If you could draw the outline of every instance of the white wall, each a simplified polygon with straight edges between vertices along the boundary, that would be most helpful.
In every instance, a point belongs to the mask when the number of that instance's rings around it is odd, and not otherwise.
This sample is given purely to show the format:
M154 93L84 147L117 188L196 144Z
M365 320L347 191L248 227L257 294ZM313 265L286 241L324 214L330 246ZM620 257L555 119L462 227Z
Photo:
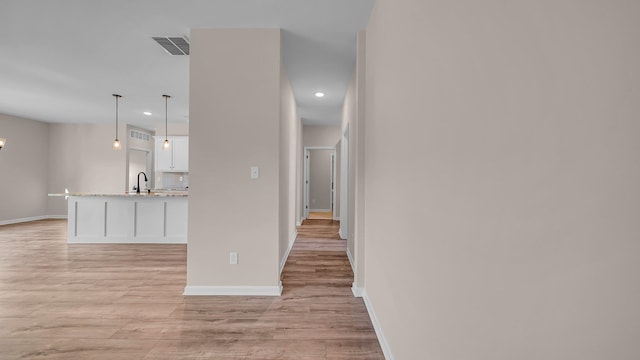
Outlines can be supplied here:
M0 223L15 220L48 215L47 210L47 181L49 173L49 168L46 155L49 147L49 125L42 122L0 114L0 137L7 139L7 144L0 152Z
M395 359L564 359L640 359L640 280L640 140L640 49L638 45L640 2L624 1L541 0L524 2L379 0L367 29L366 128L366 294Z
M119 136L122 146L122 150L112 150L114 125L110 124L49 124L49 148L41 156L48 158L50 173L49 172L48 193L63 193L65 188L72 192L111 193L124 193L127 189L127 170L126 151L128 140L125 126L119 126ZM50 215L67 215L67 204L63 197L49 198L48 211Z
M187 287L202 286L215 290L222 287L233 288L244 286L273 288L279 285L279 212L281 90L280 31L276 29L194 29L191 33L190 78L190 168L189 237L187 263ZM260 180L250 180L250 166L260 167ZM229 265L229 253L233 251L239 253L239 264Z

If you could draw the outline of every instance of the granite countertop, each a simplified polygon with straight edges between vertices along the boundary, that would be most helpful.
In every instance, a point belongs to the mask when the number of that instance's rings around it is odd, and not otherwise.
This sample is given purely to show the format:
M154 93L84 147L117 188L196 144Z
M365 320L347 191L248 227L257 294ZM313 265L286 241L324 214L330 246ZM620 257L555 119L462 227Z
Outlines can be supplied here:
M149 193L145 192L141 192L140 194L135 193L60 193L48 194L48 196L65 196L88 197L188 197L188 191L153 191Z

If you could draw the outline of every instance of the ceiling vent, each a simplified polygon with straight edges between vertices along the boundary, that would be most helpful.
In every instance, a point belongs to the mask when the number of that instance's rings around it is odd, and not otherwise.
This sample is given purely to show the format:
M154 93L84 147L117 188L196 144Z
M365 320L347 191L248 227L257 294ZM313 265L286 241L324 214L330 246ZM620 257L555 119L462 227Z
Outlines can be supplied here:
M166 36L168 37L162 36L164 37L153 37L154 40L159 44L171 55L189 55L189 43L187 38L182 36L178 36L172 37Z

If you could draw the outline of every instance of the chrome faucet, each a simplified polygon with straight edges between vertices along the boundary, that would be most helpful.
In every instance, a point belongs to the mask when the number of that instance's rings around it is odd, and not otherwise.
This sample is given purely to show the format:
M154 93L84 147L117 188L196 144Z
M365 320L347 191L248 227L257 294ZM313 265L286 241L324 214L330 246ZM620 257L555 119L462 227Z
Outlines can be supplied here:
M146 174L143 172L139 172L137 178L137 186L136 193L139 194L140 194L140 176L141 174L144 175L145 184L148 180Z

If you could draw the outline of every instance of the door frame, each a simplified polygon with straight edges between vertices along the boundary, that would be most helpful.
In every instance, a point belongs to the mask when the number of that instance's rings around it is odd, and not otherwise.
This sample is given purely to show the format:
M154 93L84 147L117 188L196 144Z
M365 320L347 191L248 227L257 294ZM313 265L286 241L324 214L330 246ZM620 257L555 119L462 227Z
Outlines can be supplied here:
M331 178L331 182L332 186L331 191L331 206L333 219L336 217L336 209L335 205L336 201L335 195L336 193L335 189L336 185L336 163L335 158L336 146L305 146L303 152L304 170L302 182L303 182L303 202L302 206L303 212L303 220L309 218L309 194L310 158L309 160L310 151L315 150L331 150L332 161Z
M350 225L348 221L349 219L349 176L350 178L349 169L349 135L350 127L348 123L341 135L341 156L340 201L340 220L339 235L341 239L347 239L348 235L348 230Z
M152 172L154 171L153 166L153 153L148 149L140 147L128 147L126 155L126 173L127 193L131 191L132 185L133 184L129 184L130 176L130 159L131 151L138 151L146 153L146 166L145 173L149 179L148 184L150 189L153 189L155 186L155 177Z

